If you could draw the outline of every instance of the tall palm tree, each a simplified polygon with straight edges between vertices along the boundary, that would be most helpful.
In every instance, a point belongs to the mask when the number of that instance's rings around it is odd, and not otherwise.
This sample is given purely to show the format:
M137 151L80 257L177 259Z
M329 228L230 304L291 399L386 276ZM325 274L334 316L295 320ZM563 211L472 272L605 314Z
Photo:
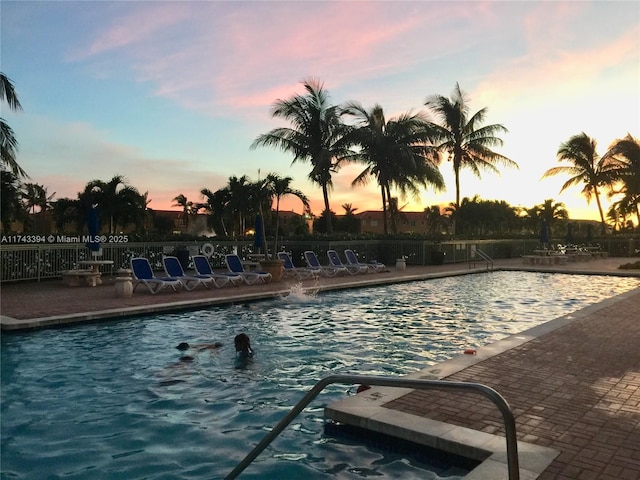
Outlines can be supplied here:
M616 165L612 157L600 157L597 151L597 142L583 132L573 136L567 141L561 144L557 153L558 162L568 162L572 165L566 165L550 168L544 173L542 178L563 174L571 176L562 186L560 193L572 186L580 184L584 185L582 192L589 204L592 198L595 198L600 216L602 229L604 234L606 224L600 198L600 189L612 185L612 173Z
M339 160L347 151L341 141L345 129L341 119L341 109L337 106L331 105L328 93L320 81L313 79L308 79L302 82L307 94L294 96L285 100L277 99L272 108L271 115L276 118L281 118L290 122L292 127L277 128L258 136L251 145L252 149L261 146L274 147L294 155L293 164L297 161L310 162L312 169L308 177L314 183L322 188L325 210L330 212L329 192L332 187L332 174L339 169ZM327 216L327 232L332 232L331 216Z
M486 107L469 116L469 110L468 99L457 82L450 99L441 95L433 95L427 98L425 103L439 120L439 124L434 125L439 150L447 154L449 159L453 164L456 192L456 205L460 206L460 170L466 168L470 170L480 179L480 170L487 170L499 174L496 164L518 168L518 164L505 156L495 152L491 148L496 146L501 147L504 141L496 135L506 133L507 129L502 124L495 124L482 126L488 111Z
M612 183L614 186L610 193L610 197L621 196L614 204L614 208L619 209L619 214L623 217L630 213L635 215L640 226L640 141L629 134L622 139L617 139L602 158L606 161L612 161L611 167Z
M16 160L18 146L18 142L13 131L2 117L0 119L0 158L2 165L6 166L12 173L18 177L29 177L19 165ZM0 100L6 102L11 110L16 111L23 109L18 99L13 83L4 73L0 73Z
M283 197L289 195L295 196L302 201L304 213L309 212L310 208L309 201L305 194L300 190L291 187L292 177L282 177L273 173L269 173L266 178L266 185L269 192L275 199L275 205L276 225L274 239L273 255L275 255L277 251L278 236L279 230L279 212L280 202Z
M344 113L355 119L355 125L344 135L344 142L356 150L344 157L342 161L353 161L366 164L365 169L353 180L352 185L366 184L370 178L375 178L380 189L382 200L384 234L388 233L387 217L392 198L391 188L397 189L403 198L408 192L417 197L421 187L431 186L436 190L444 189L444 180L438 168L439 161L436 150L428 144L434 133L424 114L408 112L386 121L382 107L376 104L372 109L367 110L357 102L350 102L344 106ZM395 231L395 217L391 215L393 230Z

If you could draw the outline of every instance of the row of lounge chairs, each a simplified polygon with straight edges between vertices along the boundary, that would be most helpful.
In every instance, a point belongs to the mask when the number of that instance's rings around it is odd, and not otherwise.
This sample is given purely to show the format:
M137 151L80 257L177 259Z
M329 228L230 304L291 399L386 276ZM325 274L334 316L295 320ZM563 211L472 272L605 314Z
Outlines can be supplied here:
M219 273L213 271L207 257L203 255L196 255L192 257L196 273L187 275L177 257L171 256L164 256L162 260L166 276L156 277L147 258L140 257L132 258L130 263L133 276L133 291L140 285L144 285L153 295L168 287L176 291L183 289L190 291L201 285L205 288L221 288L227 285L237 286L241 284L252 285L257 282L268 283L272 277L270 273L259 271L246 271L238 255L228 254L225 259L229 272Z
M258 282L267 283L271 281L272 277L270 273L245 269L238 255L229 254L224 257L229 272L221 273L214 272L207 257L203 255L196 255L192 257L195 270L195 274L186 274L178 258L173 256L164 256L162 260L166 276L156 276L147 258L140 257L132 258L130 263L133 274L133 291L140 285L144 285L153 295L166 288L170 288L176 291L183 289L190 291L199 286L221 288L228 285L237 286L241 284L252 285ZM345 274L353 275L387 271L385 265L379 262L365 263L360 263L352 250L346 249L345 256L347 263L343 263L335 250L328 250L329 265L321 265L314 251L305 251L304 256L307 267L296 267L288 253L279 251L278 256L284 263L284 278L295 278L299 280L316 279L320 276L329 277Z

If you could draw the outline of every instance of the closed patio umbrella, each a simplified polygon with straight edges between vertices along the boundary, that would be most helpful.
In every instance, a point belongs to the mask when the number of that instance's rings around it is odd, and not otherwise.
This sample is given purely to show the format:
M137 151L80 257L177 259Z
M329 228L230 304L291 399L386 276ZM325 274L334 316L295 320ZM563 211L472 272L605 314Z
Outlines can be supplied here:
M545 245L549 243L549 235L548 226L546 220L547 219L542 219L541 225L540 228L540 241L543 246L547 246Z
M261 249L264 245L263 236L264 238L264 227L262 217L259 213L255 218L255 224L254 231L255 229L254 246L257 249Z
M87 226L90 237L90 241L86 243L93 256L98 256L101 252L101 244L98 238L99 234L100 226L99 215L96 207L92 207L87 216Z

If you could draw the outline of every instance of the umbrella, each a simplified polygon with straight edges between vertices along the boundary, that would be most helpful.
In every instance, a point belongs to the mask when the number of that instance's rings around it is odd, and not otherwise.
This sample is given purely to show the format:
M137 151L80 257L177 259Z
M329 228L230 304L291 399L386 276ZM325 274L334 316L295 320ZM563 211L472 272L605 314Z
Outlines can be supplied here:
M572 244L574 243L573 232L573 228L572 223L568 223L567 227L566 238L566 243L568 244Z
M549 234L546 219L543 219L541 223L540 230L540 240L541 244L546 245L549 241Z
M90 237L90 241L85 245L89 248L93 255L98 255L101 250L101 245L98 238L100 226L99 217L96 207L92 207L87 216L87 225Z
M263 225L262 216L258 214L255 219L255 229L254 246L258 249L262 248L263 246L264 229Z

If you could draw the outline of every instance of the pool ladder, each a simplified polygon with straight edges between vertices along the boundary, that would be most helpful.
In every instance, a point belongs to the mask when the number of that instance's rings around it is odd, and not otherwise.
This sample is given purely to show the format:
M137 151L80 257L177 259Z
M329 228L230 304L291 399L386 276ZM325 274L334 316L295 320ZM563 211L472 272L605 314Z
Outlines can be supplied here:
M494 260L487 254L481 250L476 248L470 252L469 264L469 268L475 265L476 261L482 261L486 262L486 267L487 271L494 270Z
M409 379L394 377L355 375L331 375L319 381L291 410L252 450L224 479L229 480L234 479L251 464L256 457L274 440L321 391L329 385L334 383L349 384L364 384L368 385L417 389L423 390L432 388L437 389L472 391L485 396L495 404L502 414L505 428L509 480L519 480L519 470L515 418L510 407L504 398L495 390L485 385L476 383L454 382L431 380Z

